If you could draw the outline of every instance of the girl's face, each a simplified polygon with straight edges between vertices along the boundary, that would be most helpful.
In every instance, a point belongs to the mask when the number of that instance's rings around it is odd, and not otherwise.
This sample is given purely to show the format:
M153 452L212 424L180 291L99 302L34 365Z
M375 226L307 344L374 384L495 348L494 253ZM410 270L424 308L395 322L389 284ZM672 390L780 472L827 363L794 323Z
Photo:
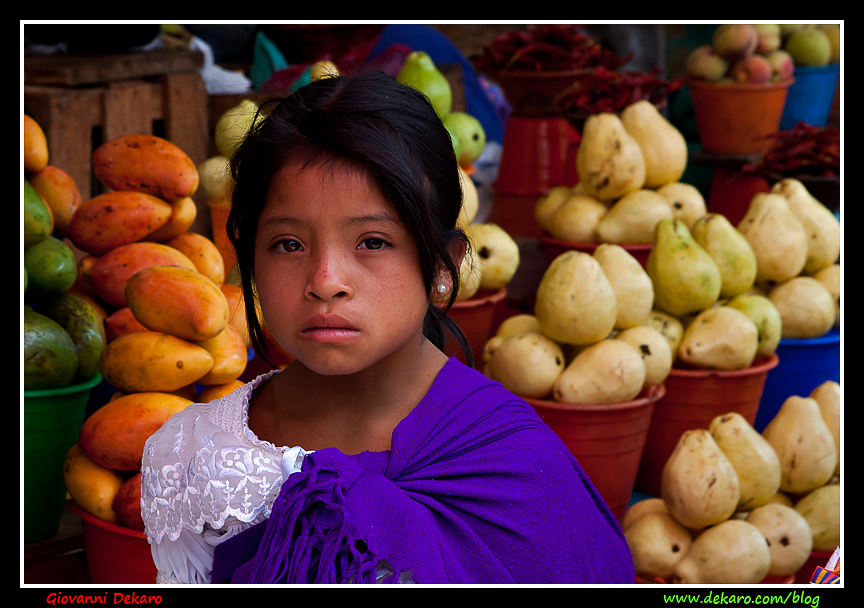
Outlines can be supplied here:
M312 371L324 375L341 375L359 372L425 343L422 328L429 297L422 276L417 248L413 237L394 208L364 175L341 164L315 165L300 171L290 169L282 172L272 184L259 220L255 249L255 282L266 327L284 348Z

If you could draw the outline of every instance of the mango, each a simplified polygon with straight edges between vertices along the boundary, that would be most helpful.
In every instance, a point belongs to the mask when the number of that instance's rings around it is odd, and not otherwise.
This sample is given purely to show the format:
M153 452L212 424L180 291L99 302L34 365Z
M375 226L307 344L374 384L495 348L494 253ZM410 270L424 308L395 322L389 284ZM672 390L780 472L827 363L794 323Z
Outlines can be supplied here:
M24 114L22 123L23 135L23 164L25 173L35 173L40 171L48 165L49 159L49 153L46 135L40 124L35 119L28 115Z
M54 226L53 214L37 191L28 181L24 179L23 190L23 246L27 248L37 243L52 234Z
M220 287L227 299L229 306L229 324L233 326L241 335L247 347L251 347L251 340L249 333L246 316L245 302L241 287L237 285L228 283L224 283Z
M96 376L99 371L98 364L101 353L106 343L106 338L103 320L99 312L86 297L66 291L57 298L40 307L40 311L59 323L70 336L75 347L78 365L72 383L84 382Z
M80 189L74 178L67 171L52 165L48 165L41 171L29 177L29 182L40 196L45 204L49 207L54 218L54 225L56 232L63 236L67 235L70 222L74 214L82 203L82 197Z
M120 522L117 514L113 508L113 501L124 482L122 474L118 471L107 468L96 463L90 458L80 445L75 444L68 451L64 461L63 474L67 492L75 503L85 511L105 521L116 524Z
M200 233L192 232L184 232L166 241L166 244L176 249L188 257L193 263L198 271L217 285L222 285L225 279L225 264L221 253L213 241Z
M171 212L170 216L167 222L148 235L144 240L162 242L169 240L189 230L193 225L197 217L197 205L192 197L184 197L170 202Z
M174 266L154 266L141 270L129 278L125 288L126 301L136 319L150 330L164 332L191 341L200 341L214 338L227 327L229 316L228 301L218 285L196 270Z
M78 442L81 448L93 462L106 468L118 471L140 471L145 441L162 426L170 417L186 408L192 401L176 395L154 391L130 393L108 402L88 417L83 423Z
M146 241L141 241L118 247L99 257L90 268L89 274L94 291L99 298L107 304L116 308L127 306L125 291L127 280L140 270L154 266L174 265L196 271L195 266L189 258L175 249L164 244Z
M146 332L134 332L120 337L108 343L102 353L99 366L104 379L110 384L123 391L129 393L148 391L172 392L195 382L209 372L213 365L213 358L207 350L180 338L163 332L148 331Z
M25 295L28 302L38 302L58 296L72 287L77 277L77 263L74 254L66 243L53 236L47 236L39 242L26 249L23 256L24 268L27 272L28 284Z
M102 184L113 190L131 190L148 193L168 201L172 201L191 196L196 192L199 182L199 177L196 165L186 153L175 144L165 139L153 135L131 134L118 137L102 144L94 152L92 160L93 172Z
M145 239L149 234L167 222L171 216L171 206L165 201L146 193L131 191L115 191L100 194L82 203L73 216L68 228L69 238L82 250L95 255L102 255L120 246Z
M47 316L34 311L30 306L24 305L23 316L23 348L22 359L25 390L53 389L69 385L76 373L78 365L74 341L60 324Z
M245 370L248 358L246 346L240 333L231 325L226 325L222 331L211 339L196 342L196 344L209 352L213 358L213 366L207 374L197 380L198 385L218 385L225 384L239 377Z
M130 308L127 306L118 309L111 313L105 320L106 341L109 342L125 334L140 331L150 331L140 323L135 317Z
M208 403L216 399L226 396L235 390L244 386L244 382L238 378L223 384L206 386L202 387L201 391L198 396L198 401L202 403Z
M145 528L141 511L141 489L142 475L139 471L124 482L114 498L112 505L113 510L117 515L119 523L125 527L143 532Z

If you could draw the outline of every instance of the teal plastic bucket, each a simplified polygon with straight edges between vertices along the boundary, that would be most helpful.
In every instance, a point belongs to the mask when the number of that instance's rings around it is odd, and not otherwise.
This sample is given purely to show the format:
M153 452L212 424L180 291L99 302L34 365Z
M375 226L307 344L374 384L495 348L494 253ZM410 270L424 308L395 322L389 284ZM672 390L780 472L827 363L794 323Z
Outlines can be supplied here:
M806 397L818 386L826 381L832 380L839 383L841 366L839 329L835 328L822 337L807 339L782 339L777 349L779 364L768 374L754 425L757 431L761 432L775 416L786 399L791 395Z
M102 376L98 374L87 382L62 388L24 391L24 543L30 543L49 539L57 533L62 512L66 499L66 492L63 474L63 466L67 452L78 440L91 389L101 382Z
M839 76L839 63L826 66L814 67L799 66L795 68L794 76L795 80L789 89L780 124L780 130L792 129L800 121L804 122L813 126L822 127L827 124L835 94Z

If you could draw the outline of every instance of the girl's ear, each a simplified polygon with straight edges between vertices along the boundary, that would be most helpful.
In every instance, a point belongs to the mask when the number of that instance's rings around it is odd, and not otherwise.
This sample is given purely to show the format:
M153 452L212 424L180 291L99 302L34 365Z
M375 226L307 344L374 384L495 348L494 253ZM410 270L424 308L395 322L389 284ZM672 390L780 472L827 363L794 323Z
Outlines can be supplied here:
M453 288L453 279L450 275L446 267L441 267L438 271L433 289L433 299L446 299L447 295ZM448 246L448 251L458 273L460 267L467 250L467 240L463 239L453 239ZM443 289L438 289L443 285Z

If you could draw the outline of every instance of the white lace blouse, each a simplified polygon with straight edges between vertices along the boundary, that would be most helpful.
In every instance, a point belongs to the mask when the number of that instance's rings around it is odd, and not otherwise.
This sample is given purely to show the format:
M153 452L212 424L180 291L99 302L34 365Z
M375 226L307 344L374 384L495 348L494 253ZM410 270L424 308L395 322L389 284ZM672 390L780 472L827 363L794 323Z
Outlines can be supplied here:
M215 545L267 518L284 479L290 474L298 471L307 452L300 447L280 447L258 438L248 426L248 404L253 390L279 371L272 371L259 377L228 395L206 404L194 404L174 416L146 442L142 464L142 512L146 533L157 570L157 583L209 583ZM390 573L384 562L379 565L379 578Z

